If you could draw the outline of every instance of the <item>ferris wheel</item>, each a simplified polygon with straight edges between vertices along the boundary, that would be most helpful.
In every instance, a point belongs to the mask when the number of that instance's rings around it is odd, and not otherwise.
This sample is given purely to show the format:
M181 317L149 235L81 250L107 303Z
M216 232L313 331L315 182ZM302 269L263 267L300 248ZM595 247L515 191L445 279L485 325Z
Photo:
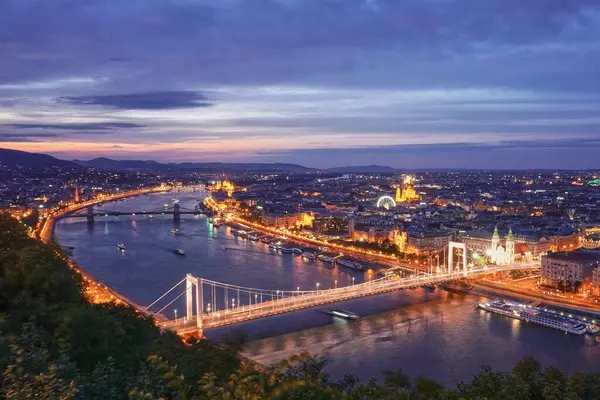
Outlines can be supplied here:
M396 207L396 203L394 199L391 197L386 195L379 198L376 204L377 208L383 208L387 210L389 210L395 207Z

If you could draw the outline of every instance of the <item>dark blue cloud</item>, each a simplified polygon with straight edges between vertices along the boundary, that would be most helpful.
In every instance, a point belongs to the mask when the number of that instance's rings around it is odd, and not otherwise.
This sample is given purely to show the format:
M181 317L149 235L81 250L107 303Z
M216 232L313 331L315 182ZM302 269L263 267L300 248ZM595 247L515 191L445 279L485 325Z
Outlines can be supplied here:
M462 168L487 169L534 169L538 168L557 169L600 169L600 160L596 157L600 150L600 134L598 139L578 140L518 141L502 141L492 144L459 143L360 147L349 148L337 147L314 149L302 149L282 151L267 151L258 155L274 162L288 162L292 160L302 164L325 168L334 166L355 165L366 165L374 162L378 164L403 169Z
M60 102L73 105L87 105L102 106L116 109L129 110L164 110L184 108L207 107L214 105L209 102L204 94L198 92L186 91L160 91L153 92L126 94L100 95L86 96L67 96L59 98Z
M27 134L19 133L8 133L0 132L0 143L5 142L26 142L46 140L58 137L58 135L54 133L25 133Z
M74 123L52 124L38 124L28 123L6 124L0 125L5 127L19 129L39 129L58 130L81 131L101 131L119 129L127 129L144 128L145 125L135 123L117 122L102 122L100 123Z

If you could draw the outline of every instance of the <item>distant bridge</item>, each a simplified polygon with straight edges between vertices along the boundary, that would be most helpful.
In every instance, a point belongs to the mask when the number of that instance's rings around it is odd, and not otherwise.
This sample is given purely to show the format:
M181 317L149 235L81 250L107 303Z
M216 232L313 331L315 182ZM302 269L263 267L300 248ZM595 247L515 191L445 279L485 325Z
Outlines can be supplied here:
M104 210L100 211L95 209L93 205L90 205L85 208L86 212L80 213L74 213L65 215L62 217L75 218L86 218L89 223L93 223L98 216L124 216L147 215L147 216L154 215L173 215L173 221L179 221L181 215L196 215L205 214L206 211L198 209L193 210L182 207L177 203L172 206L150 211L146 210L138 211L118 211Z

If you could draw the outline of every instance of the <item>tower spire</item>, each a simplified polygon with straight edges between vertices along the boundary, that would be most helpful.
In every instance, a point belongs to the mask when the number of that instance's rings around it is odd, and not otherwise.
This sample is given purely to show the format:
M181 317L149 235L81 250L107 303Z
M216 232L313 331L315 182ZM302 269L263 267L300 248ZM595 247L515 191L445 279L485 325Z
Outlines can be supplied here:
M496 224L495 227L493 234L493 239L500 239L499 230L498 232L498 227Z
M491 248L492 252L495 252L498 248L500 244L500 236L498 231L498 227L496 224L492 237L491 244Z
M507 236L506 243L506 251L508 259L508 262L511 263L515 261L515 247L514 236L512 230L512 228L509 228L509 232Z

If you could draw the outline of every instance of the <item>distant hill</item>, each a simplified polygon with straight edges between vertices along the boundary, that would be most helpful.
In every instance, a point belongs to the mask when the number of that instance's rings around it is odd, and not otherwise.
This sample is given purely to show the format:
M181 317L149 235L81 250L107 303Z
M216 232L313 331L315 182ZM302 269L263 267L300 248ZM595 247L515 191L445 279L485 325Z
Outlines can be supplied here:
M297 164L281 163L223 163L217 162L195 163L190 162L182 163L160 163L155 161L135 160L115 160L107 158L96 158L88 161L74 160L74 162L82 166L89 167L122 170L170 171L185 170L189 171L210 172L285 172L303 173L314 172L317 171Z
M343 173L394 173L398 171L398 170L391 167L376 165L369 165L367 166L353 166L335 167L327 169L328 172Z
M100 168L107 169L161 172L172 171L194 171L212 173L248 172L307 173L313 173L319 171L333 173L393 173L398 171L394 168L376 165L336 167L327 169L317 169L291 163L233 163L211 162L196 163L192 162L176 163L164 163L148 160L116 160L104 157L87 160L80 160L66 161L44 154L26 152L0 148L0 165L17 166L41 167L54 166Z
M80 168L80 166L75 163L55 158L55 157L44 154L27 152L9 149L0 148L0 165L5 165L11 167L21 166L24 167L51 167L56 166L63 167Z
M73 160L73 162L85 167L99 168L119 170L136 170L159 171L163 171L171 169L168 165L159 163L155 161L129 160L116 160L102 157L85 161L81 160Z

